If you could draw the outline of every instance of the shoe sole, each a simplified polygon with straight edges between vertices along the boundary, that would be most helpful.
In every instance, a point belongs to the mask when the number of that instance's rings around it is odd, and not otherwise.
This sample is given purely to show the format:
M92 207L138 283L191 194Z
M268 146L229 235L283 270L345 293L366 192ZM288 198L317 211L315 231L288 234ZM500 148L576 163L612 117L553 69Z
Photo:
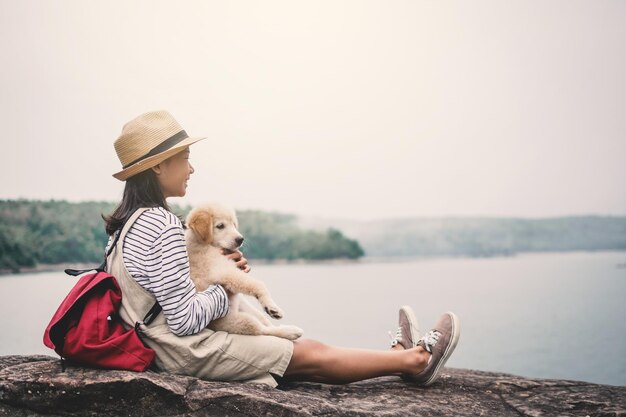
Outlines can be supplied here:
M452 319L452 337L445 351L437 365L432 375L423 385L427 386L435 382L439 375L439 371L443 367L454 350L458 342L460 334L460 327L458 318L453 312L448 312L443 314L449 314Z
M400 308L408 318L410 323L412 324L410 329L411 333L411 337L412 345L411 347L415 347L420 338L420 333L419 324L413 310L410 306L406 305ZM417 333L415 335L414 329Z

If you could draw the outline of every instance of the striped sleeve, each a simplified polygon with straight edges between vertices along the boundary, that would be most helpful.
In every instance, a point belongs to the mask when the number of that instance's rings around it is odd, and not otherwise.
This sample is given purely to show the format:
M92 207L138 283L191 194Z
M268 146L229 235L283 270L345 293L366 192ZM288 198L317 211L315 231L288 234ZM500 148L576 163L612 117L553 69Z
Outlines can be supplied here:
M219 285L210 287L201 293L196 291L189 274L189 263L182 225L177 217L162 208L148 210L143 213L132 226L124 240L123 254L125 266L130 274L140 285L153 294L161 306L170 329L179 336L195 334L205 328L212 320L225 316L228 311L228 298L224 289Z

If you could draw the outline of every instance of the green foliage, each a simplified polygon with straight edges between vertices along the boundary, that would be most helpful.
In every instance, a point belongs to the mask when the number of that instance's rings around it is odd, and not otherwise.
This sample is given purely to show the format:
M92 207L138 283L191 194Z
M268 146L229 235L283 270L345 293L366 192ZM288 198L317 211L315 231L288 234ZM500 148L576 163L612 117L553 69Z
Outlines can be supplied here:
M16 241L11 230L4 225L0 225L0 269L6 269L15 272L19 271L19 266L35 266L35 256L26 246Z
M0 200L0 270L18 271L20 267L30 267L38 264L89 263L98 264L102 259L107 237L101 215L111 213L115 207L115 203L103 202L70 203L63 201ZM363 255L363 251L356 241L347 239L337 230L329 230L325 233L302 230L295 225L295 216L257 211L243 211L239 213L240 228L247 241L243 249L249 259L306 259L357 258ZM172 209L184 218L191 207L173 207Z
M61 201L2 200L0 204L0 269L18 270L20 266L33 266L38 263L67 263L86 262L97 263L101 261L103 256L103 248L107 240L100 214L111 212L115 206L111 203L102 202L72 203Z
M292 215L254 211L240 211L238 215L240 223L240 230L246 239L243 250L248 258L277 259L293 260L297 259L318 260L341 258L357 259L365 254L357 242L346 238L338 230L330 229L325 233L298 229L296 222L296 217Z

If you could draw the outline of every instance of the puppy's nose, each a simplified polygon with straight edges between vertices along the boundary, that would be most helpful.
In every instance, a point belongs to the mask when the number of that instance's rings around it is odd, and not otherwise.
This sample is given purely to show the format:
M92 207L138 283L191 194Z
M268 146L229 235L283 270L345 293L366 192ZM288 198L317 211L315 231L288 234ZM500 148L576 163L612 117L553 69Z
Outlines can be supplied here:
M239 237L235 239L235 243L236 242L238 246L241 246L244 240L244 238L243 237Z

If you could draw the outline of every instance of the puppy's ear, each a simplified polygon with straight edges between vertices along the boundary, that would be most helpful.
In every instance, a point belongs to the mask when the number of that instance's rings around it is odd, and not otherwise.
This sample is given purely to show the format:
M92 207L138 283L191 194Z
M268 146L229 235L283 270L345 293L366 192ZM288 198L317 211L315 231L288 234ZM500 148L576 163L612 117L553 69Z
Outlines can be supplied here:
M235 210L231 208L230 211L230 215L232 220L234 224L236 229L240 228L239 227L239 223L236 212Z
M211 243L213 234L213 216L210 212L203 210L199 210L198 212L192 213L188 220L187 225L195 234L199 239L203 243L207 244Z

